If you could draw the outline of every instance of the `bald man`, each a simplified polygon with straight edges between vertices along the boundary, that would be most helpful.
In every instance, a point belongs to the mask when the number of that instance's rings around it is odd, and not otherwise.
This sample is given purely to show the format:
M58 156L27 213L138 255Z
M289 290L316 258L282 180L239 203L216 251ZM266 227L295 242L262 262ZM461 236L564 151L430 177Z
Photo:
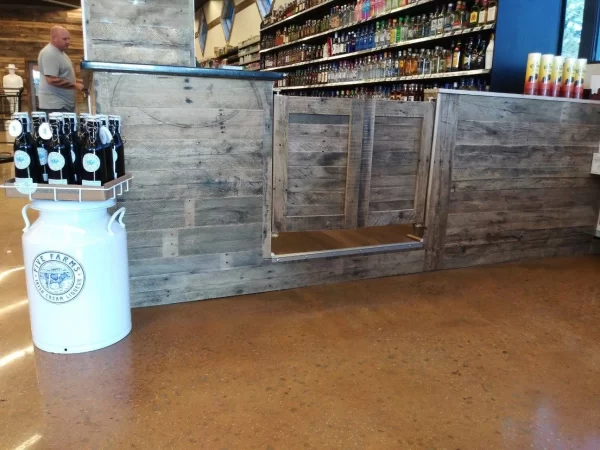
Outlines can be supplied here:
M38 58L38 68L40 72L39 105L40 110L48 112L75 112L76 91L85 91L81 80L76 79L72 62L65 52L70 46L70 34L64 27L54 26L51 30L51 42L40 51Z

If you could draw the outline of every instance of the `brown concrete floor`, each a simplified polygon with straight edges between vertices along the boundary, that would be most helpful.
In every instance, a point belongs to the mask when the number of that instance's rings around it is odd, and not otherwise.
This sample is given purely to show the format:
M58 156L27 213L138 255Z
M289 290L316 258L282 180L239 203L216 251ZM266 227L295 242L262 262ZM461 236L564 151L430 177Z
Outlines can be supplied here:
M84 355L55 355L32 349L20 248L20 201L0 198L0 449L458 449L600 449L600 257L566 258L357 282L219 300L133 310L133 334L114 346Z

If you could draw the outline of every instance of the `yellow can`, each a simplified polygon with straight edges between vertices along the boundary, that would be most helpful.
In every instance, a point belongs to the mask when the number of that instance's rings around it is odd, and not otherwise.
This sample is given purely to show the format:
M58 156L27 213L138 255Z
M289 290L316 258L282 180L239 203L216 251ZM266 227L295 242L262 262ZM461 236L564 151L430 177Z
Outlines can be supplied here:
M562 97L569 98L573 98L573 93L575 81L575 72L577 63L577 59L573 58L566 58L563 69L562 86L561 93Z
M528 56L527 68L526 73L524 95L537 95L540 69L542 54L540 53L530 53Z
M573 98L579 99L583 98L585 77L587 66L587 59L578 59L576 64L575 71L575 80L573 90Z
M538 95L544 96L548 96L552 94L552 73L553 67L554 55L550 54L544 54L541 58L540 72L538 86Z
M550 95L554 97L559 97L561 92L563 71L564 67L564 58L561 56L555 56L553 61L552 76L551 75L552 83L552 91Z

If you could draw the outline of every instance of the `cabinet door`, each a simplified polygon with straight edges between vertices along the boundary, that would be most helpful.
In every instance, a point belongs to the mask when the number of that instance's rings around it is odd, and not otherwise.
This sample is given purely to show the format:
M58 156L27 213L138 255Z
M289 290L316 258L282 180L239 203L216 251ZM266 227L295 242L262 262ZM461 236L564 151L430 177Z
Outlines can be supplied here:
M435 105L429 102L400 102L377 100L367 100L365 107L365 129L363 142L358 225L362 227L381 226L395 224L423 224L430 156L432 145L433 128Z
M358 227L358 204L361 155L363 135L364 101L360 100L275 96L273 174L273 232L300 231L353 228Z

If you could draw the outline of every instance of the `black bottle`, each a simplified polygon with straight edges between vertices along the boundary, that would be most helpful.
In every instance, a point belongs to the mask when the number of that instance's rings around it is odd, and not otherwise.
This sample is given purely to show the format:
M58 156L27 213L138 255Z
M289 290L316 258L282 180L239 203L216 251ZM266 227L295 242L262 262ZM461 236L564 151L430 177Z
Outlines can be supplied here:
M101 123L101 127L105 130L101 130L99 133L100 140L103 145L104 152L106 165L106 182L110 182L116 178L116 161L114 160L113 145L114 147L113 137L110 132L109 127L109 121L107 115L97 115L96 117L100 119Z
M13 113L12 120L18 122L17 127L20 123L21 131L15 139L13 147L14 153L15 178L17 183L39 183L43 181L38 153L32 137L30 133L31 129L30 125L30 121L28 113Z
M101 120L95 116L90 116L86 118L85 130L86 128L86 141L84 146L82 162L83 170L81 174L82 181L81 184L85 186L101 186L105 184L107 179L106 163L104 147L100 140L99 134L101 125Z
M64 134L64 119L62 113L51 113L49 116L49 122L52 132L52 136L50 144L50 151L48 155L48 184L75 184L75 178L72 155L70 148L66 142Z
M47 123L47 114L44 112L31 112L32 120L32 135L34 143L37 148L38 156L40 163L42 182L47 183L48 181L48 169L47 162L50 145L50 140L42 138L39 131L40 127L43 123Z
M121 134L121 120L120 116L110 115L109 118L109 129L113 136L113 140L114 144L113 149L113 157L115 161L116 165L116 176L119 177L123 176L125 173L124 144Z
M74 113L63 113L64 121L64 138L65 144L70 151L73 164L75 182L80 184L80 174L82 169L81 162L81 154L77 132L77 115Z

